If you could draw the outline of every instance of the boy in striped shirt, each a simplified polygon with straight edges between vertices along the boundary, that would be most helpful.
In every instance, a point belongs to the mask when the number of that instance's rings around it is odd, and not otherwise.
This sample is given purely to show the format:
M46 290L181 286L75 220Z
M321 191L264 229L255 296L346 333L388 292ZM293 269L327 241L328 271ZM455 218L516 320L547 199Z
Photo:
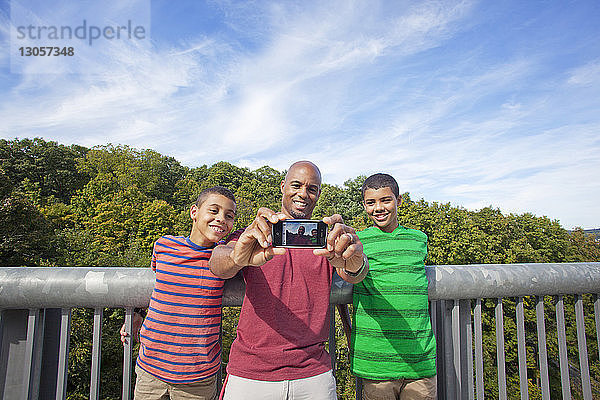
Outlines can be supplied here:
M436 343L429 316L428 283L425 273L424 261L427 255L427 235L420 231L399 226L397 210L402 201L396 180L388 174L375 174L366 179L362 187L363 203L366 212L373 223L372 227L357 233L369 262L369 270L365 278L354 286L351 343L350 355L352 372L363 379L363 400L432 400L436 398Z
M221 321L221 309L224 280L211 273L207 265L213 249L232 229L236 211L235 196L225 187L216 186L202 191L195 204L191 206L190 214L193 224L189 237L165 235L155 242L151 266L157 275L147 314L142 324L143 317L136 308L133 324L133 335L141 340L136 366L136 380L134 399L192 399L213 400L217 396L216 375L221 365L221 351L219 340ZM124 324L121 330L121 340L125 343L128 335Z

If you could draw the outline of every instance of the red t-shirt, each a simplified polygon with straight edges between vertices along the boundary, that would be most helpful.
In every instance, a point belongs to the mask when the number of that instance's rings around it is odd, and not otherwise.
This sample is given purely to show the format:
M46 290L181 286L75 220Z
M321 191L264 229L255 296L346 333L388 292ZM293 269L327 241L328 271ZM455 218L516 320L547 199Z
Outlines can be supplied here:
M227 372L233 375L251 379L267 381L278 381L305 378L323 373L331 369L330 357L325 349L325 343L328 339L329 327L329 302L333 268L324 257L314 256L311 249L288 249L285 255L278 255L260 267L247 266L242 270L246 285L246 290L237 330L237 336L231 347Z

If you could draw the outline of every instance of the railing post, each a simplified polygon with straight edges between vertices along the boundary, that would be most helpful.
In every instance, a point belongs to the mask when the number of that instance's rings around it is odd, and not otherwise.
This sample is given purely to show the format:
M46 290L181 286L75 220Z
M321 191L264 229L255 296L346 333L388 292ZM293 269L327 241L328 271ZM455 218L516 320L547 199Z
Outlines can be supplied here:
M472 380L473 376L472 371L472 336L471 317L470 300L454 300L452 304L452 352L455 382L455 390L456 398L463 399L473 399L473 384Z
M457 378L453 360L453 347L452 312L453 300L441 300L441 322L442 328L440 337L443 344L442 349L443 351L442 358L444 366L444 398L458 398L457 385Z
M328 344L331 363L332 371L335 372L336 370L336 356L337 358L336 351L337 351L335 330L336 330L335 321L335 306L330 304L329 309L329 323L330 323Z
M585 325L582 294L576 296L575 310L576 318L577 338L579 354L579 361L581 376L581 383L583 391L584 400L592 400L592 396L590 376L588 361L588 357L585 333Z
M459 300L454 300L452 303L452 345L453 355L452 353L454 373L456 380L456 390L457 398L461 398L462 390L462 382L461 359L461 348L460 315L460 311Z
M498 298L495 310L496 330L496 344L497 362L498 380L499 400L507 400L507 394L505 356L504 327L503 318L503 298Z
M559 354L559 358L561 377L561 383L563 400L571 400L570 381L568 359L565 328L564 305L563 295L559 295L556 299L556 304L555 308L556 312L556 319Z
M2 357L3 342L4 330L4 310L2 309L0 309L0 357Z
M518 354L518 358L520 389L521 400L529 400L528 391L527 368L526 351L524 319L524 301L523 297L517 298L516 311L517 338Z
M23 399L37 399L38 395L41 369L44 329L44 314L42 310L38 309L30 309L27 322L27 338L25 351L25 355L23 389Z
M94 311L92 356L90 386L90 394L89 398L92 400L99 400L100 382L100 375L101 353L103 309L104 308L96 308Z
M71 314L71 309L67 308L63 308L61 311L60 335L57 376L56 400L62 400L66 399L66 394L68 375L68 360L70 340Z
M132 356L133 343L135 339L132 331L133 321L133 308L129 307L125 309L125 320L124 322L126 330L129 334L129 338L123 346L123 351L124 359L123 363L122 396L122 400L127 400L131 399L131 385L133 365Z
M594 306L595 322L596 332L597 344L598 356L600 360L600 296L597 295L599 294L594 294L593 296Z
M482 319L482 299L476 299L476 303L474 311L475 351L476 387L476 398L479 400L484 400L483 360Z
M470 400L474 399L473 366L473 333L471 313L471 300L460 300L461 337L462 341L461 350L461 362L463 371L463 396Z
M546 336L545 325L544 304L544 300L543 296L538 296L536 299L536 322L537 328L538 350L538 358L540 370L540 375L542 394L542 400L550 400L549 381L547 355Z

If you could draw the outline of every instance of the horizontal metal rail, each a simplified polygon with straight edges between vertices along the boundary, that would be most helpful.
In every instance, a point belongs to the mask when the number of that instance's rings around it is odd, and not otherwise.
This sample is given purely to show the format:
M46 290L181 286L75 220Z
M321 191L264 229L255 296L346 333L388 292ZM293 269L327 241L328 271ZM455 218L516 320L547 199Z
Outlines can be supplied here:
M14 268L0 268L0 309L100 307L147 307L154 283L154 274L150 268L128 267L60 267L52 268L20 267ZM492 264L427 266L426 272L429 283L429 300L446 300L513 297L596 293L600 292L600 263L544 263L540 264ZM223 306L241 306L244 294L244 283L239 275L226 282L223 302ZM348 304L352 302L352 286L335 275L330 300L332 304Z

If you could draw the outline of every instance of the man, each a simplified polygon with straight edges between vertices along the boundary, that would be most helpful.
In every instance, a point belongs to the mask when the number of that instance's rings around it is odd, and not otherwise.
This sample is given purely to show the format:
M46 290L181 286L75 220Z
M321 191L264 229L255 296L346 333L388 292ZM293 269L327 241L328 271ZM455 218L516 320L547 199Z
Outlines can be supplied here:
M320 195L321 177L319 169L312 162L300 161L292 165L281 184L282 200L281 211L277 213L266 208L259 209L255 220L237 237L227 244L215 248L209 264L212 272L221 278L231 278L241 269L246 283L246 291L235 340L230 351L227 382L224 387L224 398L237 400L252 399L294 399L329 400L336 399L335 384L329 357L324 346L329 331L329 298L334 267L342 279L352 283L361 282L368 270L368 263L354 229L343 224L341 216L337 214L322 220L331 227L324 250L272 248L272 224L290 218L309 219Z

